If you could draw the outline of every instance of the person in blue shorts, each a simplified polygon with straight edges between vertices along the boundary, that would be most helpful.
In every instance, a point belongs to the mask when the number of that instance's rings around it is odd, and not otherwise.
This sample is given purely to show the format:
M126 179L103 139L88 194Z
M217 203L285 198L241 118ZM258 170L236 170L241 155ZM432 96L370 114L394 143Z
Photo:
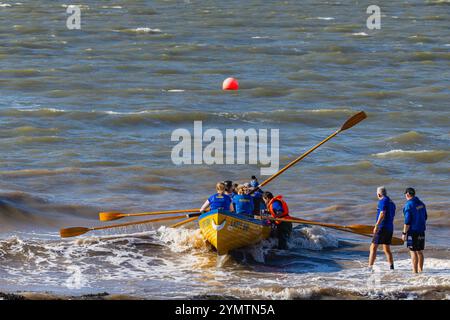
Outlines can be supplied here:
M232 200L234 208L235 213L246 215L250 217L253 217L253 209L254 211L253 202L253 198L252 196L248 194L248 188L244 185L239 185L237 188L237 195L234 196Z
M407 242L407 247L409 248L412 261L412 268L414 273L423 272L424 259L423 252L425 245L425 235L427 216L427 212L425 204L416 196L416 192L414 188L406 188L405 195L407 201L403 209L404 217L404 224L402 236L403 240Z
M202 206L200 210L201 213L205 212L208 208L208 206L210 210L216 210L233 211L233 209L231 197L226 194L225 193L225 184L222 182L220 182L216 184L216 189L217 193L214 194L208 198Z
M385 187L377 187L377 196L379 200L376 219L376 223L373 230L373 239L370 247L369 262L369 268L371 270L376 259L377 251L379 245L383 245L383 249L391 270L394 270L394 263L392 254L390 248L394 227L393 223L395 215L396 207L393 201L387 196L387 192Z

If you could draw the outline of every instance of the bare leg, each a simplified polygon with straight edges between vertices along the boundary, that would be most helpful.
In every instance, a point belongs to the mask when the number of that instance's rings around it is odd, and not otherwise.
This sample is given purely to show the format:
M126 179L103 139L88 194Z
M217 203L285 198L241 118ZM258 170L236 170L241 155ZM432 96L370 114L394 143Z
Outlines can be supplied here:
M418 258L418 272L422 272L423 271L423 267L424 261L423 251L419 251L417 252Z
M390 249L390 245L383 245L383 249L386 256L388 262L391 267L394 263L393 257L392 253Z
M373 243L372 243L370 247L369 262L369 267L373 266L374 263L376 259L378 245Z
M414 273L418 273L418 257L417 252L413 251L410 251L410 253L412 261L412 265L413 271Z

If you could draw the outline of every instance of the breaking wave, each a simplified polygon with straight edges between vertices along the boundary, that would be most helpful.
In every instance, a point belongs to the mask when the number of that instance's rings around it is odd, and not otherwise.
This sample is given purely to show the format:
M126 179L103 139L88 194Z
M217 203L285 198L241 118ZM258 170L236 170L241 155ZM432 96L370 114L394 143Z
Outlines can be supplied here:
M230 121L255 122L300 123L315 126L336 126L336 120L342 120L343 117L351 115L356 111L347 108L327 109L287 110L283 109L275 110L270 113L257 111L241 112L214 112L192 111L177 111L168 109L150 110L145 110L125 112L106 110L94 110L88 111L59 109L55 108L34 108L32 109L6 109L0 110L0 116L21 118L31 116L41 118L49 118L62 117L75 120L86 121L102 121L105 125L126 126L167 123L172 124L184 123L196 121L210 121L222 123L225 119Z
M391 151L374 154L372 156L379 158L394 159L411 159L419 162L426 163L434 163L447 160L449 158L450 152L442 150L408 150L396 149Z
M415 131L411 131L404 133L387 139L388 142L392 142L396 143L409 145L410 144L415 144L424 142L426 140L426 136L422 134Z

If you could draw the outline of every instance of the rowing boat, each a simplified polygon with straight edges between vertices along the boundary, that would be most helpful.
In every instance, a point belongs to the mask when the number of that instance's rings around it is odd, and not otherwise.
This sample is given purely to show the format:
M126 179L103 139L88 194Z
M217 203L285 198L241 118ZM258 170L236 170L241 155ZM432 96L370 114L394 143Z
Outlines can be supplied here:
M266 220L255 219L252 217L221 210L213 210L200 215L198 220L200 229L204 237L211 245L215 247L219 255L225 254L234 249L248 246L259 242L269 237L271 230L270 222Z

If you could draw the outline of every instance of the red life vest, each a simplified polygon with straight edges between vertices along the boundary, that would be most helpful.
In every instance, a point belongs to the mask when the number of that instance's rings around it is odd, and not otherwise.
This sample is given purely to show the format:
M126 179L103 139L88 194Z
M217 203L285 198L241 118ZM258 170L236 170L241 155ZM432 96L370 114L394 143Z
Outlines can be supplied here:
M269 212L273 218L289 218L289 209L287 203L282 199L282 195L278 195L270 200L267 206ZM273 204L276 200L277 201L281 202L283 210L283 212L280 217L274 212L273 208ZM281 221L274 221L277 225L281 223Z

